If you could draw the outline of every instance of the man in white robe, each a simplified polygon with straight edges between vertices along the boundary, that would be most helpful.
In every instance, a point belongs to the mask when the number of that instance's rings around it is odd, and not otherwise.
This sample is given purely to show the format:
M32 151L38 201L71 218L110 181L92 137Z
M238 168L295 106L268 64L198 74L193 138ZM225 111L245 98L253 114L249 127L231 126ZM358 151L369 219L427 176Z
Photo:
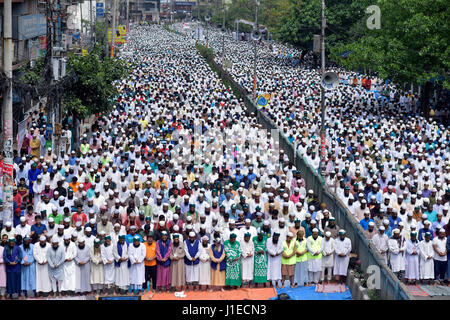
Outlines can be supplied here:
M327 231L323 240L321 245L322 251L322 270L321 281L323 282L325 278L325 271L327 271L327 283L331 282L332 277L332 273L334 265L335 245L335 239L331 238L331 232Z
M76 283L75 292L81 294L86 294L91 292L90 277L90 247L86 246L85 239L82 237L78 239L77 254L74 260L76 265L75 269L75 273Z
M346 236L346 231L342 229L339 232L339 237L335 241L335 252L334 267L333 272L336 278L336 280L340 282L340 284L344 284L346 281L347 274L350 258L350 254L352 249L352 245L351 240Z
M64 274L65 252L64 248L60 246L58 239L52 239L52 243L51 247L47 251L47 258L50 280L51 282L53 295L56 296L60 294L57 292L62 292L62 286L65 275Z
M130 276L130 289L133 290L136 295L142 290L142 286L145 281L145 268L144 261L146 257L146 250L145 245L141 244L139 236L135 236L133 239L133 244L129 245L128 250L128 255L131 265L129 270Z
M279 289L281 286L282 275L281 270L281 255L283 251L283 243L279 240L280 234L275 232L270 239L269 238L266 245L268 256L267 275L267 279L273 287L277 286Z
M185 261L186 283L191 291L195 289L196 291L199 278L199 271L200 241L196 237L195 233L192 231L188 234L189 238L184 241Z
M120 290L120 294L125 294L130 284L130 278L128 264L128 246L125 240L126 236L122 234L117 238L119 238L118 242L114 247L115 271L115 282L116 290Z
M36 292L42 296L47 297L49 292L52 290L51 285L51 281L49 275L47 260L47 252L51 246L46 240L46 238L43 234L39 239L39 244L35 244L33 248L33 255L36 262Z
M211 283L211 268L209 252L210 248L209 240L207 236L203 236L201 245L199 247L199 257L200 261L199 266L199 285L202 286L202 290L205 290Z
M420 278L423 284L424 280L430 284L434 277L434 259L433 261L434 253L433 243L431 240L431 233L426 231L424 239L419 244L419 250L420 254L419 255L420 259L419 268Z
M399 229L395 229L394 228L392 237L388 240L389 257L389 261L392 272L396 275L399 280L401 280L402 262L403 258L404 260L403 254L404 248L402 248L401 243L400 231Z
M242 280L244 286L249 287L250 283L253 279L254 263L254 244L252 240L253 238L251 232L246 232L248 233L243 234L243 238L240 242L242 253L241 263L242 265Z
M413 231L410 235L410 239L406 243L406 254L405 277L408 281L409 284L414 284L420 279L419 274L419 243L417 239L417 232Z
M72 295L75 293L76 282L75 269L75 262L74 260L77 254L77 249L75 243L71 241L71 236L67 233L64 237L64 243L62 246L65 252L64 273L64 279L62 283L61 290L63 295L66 293Z
M113 288L115 281L115 268L114 259L113 246L111 243L111 236L109 235L105 237L105 242L101 246L101 257L103 262L104 268L104 280L105 290L107 290L109 295L113 294L114 288Z
M388 243L389 238L388 237L385 233L385 227L380 225L379 229L379 233L375 234L372 239L372 242L379 253L380 253L386 264L388 263L387 259Z
M99 238L95 238L93 246L90 249L91 269L90 282L93 291L96 291L97 295L103 290L104 278L104 271L103 262L101 256L101 247L100 249L101 242Z

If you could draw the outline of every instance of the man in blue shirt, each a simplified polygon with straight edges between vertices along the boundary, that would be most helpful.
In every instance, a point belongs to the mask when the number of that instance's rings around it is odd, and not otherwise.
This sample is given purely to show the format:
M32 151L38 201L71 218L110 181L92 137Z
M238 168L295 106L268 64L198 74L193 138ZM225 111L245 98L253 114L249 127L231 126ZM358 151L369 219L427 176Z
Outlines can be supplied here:
M38 242L39 237L47 232L47 227L43 224L41 223L42 219L43 218L39 215L36 215L35 218L35 224L31 226L31 231L30 236L34 243Z
M374 220L370 218L370 211L366 210L364 213L364 217L360 222L361 227L365 230L367 230L370 222L374 222Z
M392 228L390 229L394 229L398 228L398 225L402 220L398 215L397 211L395 209L392 211L392 215L388 217L389 222L389 226Z
M375 196L376 202L381 203L382 201L382 195L380 191L379 190L378 184L374 183L372 187L372 191L368 193L368 199L369 199L373 196Z

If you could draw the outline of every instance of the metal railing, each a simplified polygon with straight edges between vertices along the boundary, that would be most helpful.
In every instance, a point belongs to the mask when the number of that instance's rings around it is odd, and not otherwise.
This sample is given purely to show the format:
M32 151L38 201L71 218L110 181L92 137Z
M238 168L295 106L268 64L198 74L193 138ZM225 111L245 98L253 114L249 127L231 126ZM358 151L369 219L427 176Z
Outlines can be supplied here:
M405 285L401 283L386 264L382 257L364 235L362 228L343 203L333 195L331 191L327 189L322 178L315 169L310 166L300 153L288 139L277 128L273 121L256 106L247 90L234 80L228 72L224 71L222 67L211 58L207 58L208 62L212 67L218 73L220 78L231 84L233 91L237 92L242 99L247 109L248 114L253 113L264 129L269 130L277 130L278 136L279 145L295 166L300 171L308 189L312 189L314 193L319 195L320 202L324 202L329 210L335 218L339 227L346 230L347 236L352 240L352 251L356 253L361 263L362 270L367 270L369 266L378 266L380 271L379 274L380 286L378 290L381 299L386 300L414 300L414 298L408 291Z

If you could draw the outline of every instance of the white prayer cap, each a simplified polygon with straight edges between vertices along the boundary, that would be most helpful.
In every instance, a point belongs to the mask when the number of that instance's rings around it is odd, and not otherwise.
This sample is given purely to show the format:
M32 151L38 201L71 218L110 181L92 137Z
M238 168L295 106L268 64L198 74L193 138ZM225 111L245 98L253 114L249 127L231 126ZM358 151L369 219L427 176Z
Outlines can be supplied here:
M78 237L78 234L75 230L72 234L72 237Z
M91 227L87 227L86 226L85 231L90 232L92 231Z
M193 227L190 223L190 225L188 225L187 224L186 229L193 229Z
M311 231L314 233L315 232L319 232L318 228L315 228Z
M65 219L64 217L64 222L70 222L70 220L67 216Z
M302 206L302 203L301 202L297 202L296 205L297 206Z
M270 223L268 220L265 220L263 224L267 226L271 224Z
M372 221L370 221L368 225L371 226L375 226L375 223Z
M27 219L23 216L21 217L20 218L20 222L25 222L26 220Z
M75 225L77 227L81 226L81 222L79 221L77 221Z
M206 231L206 225L205 224L201 224L200 227L200 229L205 229Z
M192 221L192 216L187 216L186 219L188 221Z
M288 232L287 235L289 237L293 237L294 236L292 232Z
M428 225L432 223L428 220L426 220L426 222L425 220L423 224L426 225L424 224Z
M282 216L279 220L279 222L285 223L285 220Z
M305 214L305 217L309 218L307 217L309 217L310 219L311 215L309 212Z
M41 235L39 239L41 241L46 241L46 237L43 235Z
M234 219L230 219L229 222L229 224L235 224L235 220Z
M441 228L439 232L440 233L444 233L445 234L446 233L445 229Z
M64 229L64 225L58 225L57 228L60 229Z
M315 208L312 204L309 208L309 210L315 210Z
M328 231L324 234L328 237L332 236L331 235L331 232L329 231Z
M100 234L100 235L104 235L107 233L105 231L101 231ZM134 229L137 227L134 225L130 227L130 229Z
M71 238L69 234L65 234L64 236L64 240L66 240Z
M384 219L383 222L384 225L388 225L389 224L389 220L388 219Z
M310 223L313 224L317 224L317 221L315 220L311 220Z
M165 221L160 221L159 224L160 226L164 226L165 225Z
M5 224L6 227L11 227L12 225L13 224L9 221L8 220Z
M194 232L190 232L189 235L189 237L195 237L195 233Z
M385 231L385 227L383 226L381 226L380 225L379 230L384 231Z
M174 215L173 213L173 219L178 220L179 219L179 215L175 213Z
M174 225L173 228L174 231L179 231L179 226L178 225Z
M393 233L400 233L400 230L396 228L396 229L393 230Z
M422 217L422 219L427 219L428 218L427 214L423 214Z
M413 214L410 210L407 214L407 216L412 217L413 215Z
M59 239L58 241L57 237L53 237L52 239L52 243L59 243Z

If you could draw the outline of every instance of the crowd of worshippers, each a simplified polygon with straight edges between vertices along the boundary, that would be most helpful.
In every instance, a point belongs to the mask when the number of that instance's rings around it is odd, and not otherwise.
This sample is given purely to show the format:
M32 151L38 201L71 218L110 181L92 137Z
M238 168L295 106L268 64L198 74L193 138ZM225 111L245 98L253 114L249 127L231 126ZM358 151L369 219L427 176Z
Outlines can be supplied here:
M82 137L80 147L68 153L54 154L51 147L36 156L14 157L14 204L12 216L1 207L0 288L2 297L54 296L92 293L101 294L140 294L144 290L213 290L254 286L308 286L334 278L344 284L352 245L344 230L340 229L333 218L319 202L317 195L306 193L304 179L268 132L261 129L254 116L246 114L243 102L224 86L196 50L194 45L157 26L138 28L130 33L130 43L127 47L133 54L125 59L133 71L131 76L117 83L119 94L115 101L116 108L110 113L99 116L89 132ZM26 133L39 138L41 124L32 123Z
M436 280L435 283L447 282L450 277L450 264L446 263L450 255L450 247L447 239L450 234L448 225L450 200L450 165L449 132L448 127L420 115L418 95L401 90L381 79L368 77L338 68L330 68L340 76L340 85L334 90L326 93L326 160L321 173L324 177L326 186L347 208L364 229L367 236L400 279L410 282ZM299 53L280 44L260 45L256 46L259 53L257 67L257 94L271 93L269 105L263 110L296 148L305 161L315 169L319 169L320 137L320 71L305 63L295 66L285 63L282 52L294 55ZM253 91L253 42L236 41L226 35L225 58L232 62L232 67L227 69L236 82L251 92ZM222 34L213 28L210 32L209 45L216 51L216 62L222 64ZM179 25L173 25L178 31L183 32ZM429 240L425 235L430 232Z

